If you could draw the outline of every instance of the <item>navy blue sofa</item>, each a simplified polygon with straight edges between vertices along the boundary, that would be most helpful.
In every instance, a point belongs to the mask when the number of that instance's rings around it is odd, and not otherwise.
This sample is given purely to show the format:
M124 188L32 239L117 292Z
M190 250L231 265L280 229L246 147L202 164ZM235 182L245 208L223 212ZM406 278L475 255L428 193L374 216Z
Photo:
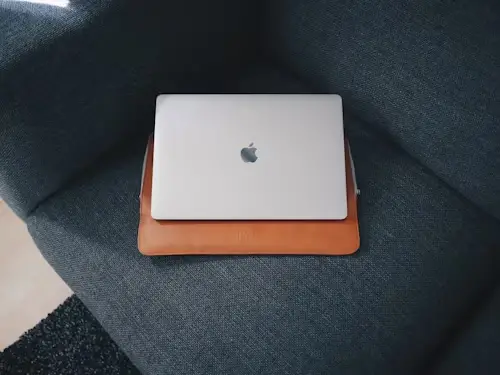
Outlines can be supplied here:
M57 6L0 0L0 195L24 221L42 253L140 370L146 374L500 374L500 257L500 3L492 0L381 1L309 0L118 1L70 0ZM144 257L137 251L138 200L142 162L147 136L153 129L155 96L159 93L299 93L339 93L344 99L346 132L350 139L361 192L359 211L362 246L356 255L345 257Z

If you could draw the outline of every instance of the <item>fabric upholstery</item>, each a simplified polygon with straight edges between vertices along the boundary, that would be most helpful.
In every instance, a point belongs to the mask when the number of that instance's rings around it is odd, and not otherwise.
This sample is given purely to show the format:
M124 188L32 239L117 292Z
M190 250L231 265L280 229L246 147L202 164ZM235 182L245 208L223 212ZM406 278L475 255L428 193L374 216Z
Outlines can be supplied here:
M111 160L99 164L53 198L40 205L28 219L29 230L43 254L141 370L148 374L368 374L407 374L425 369L431 356L495 278L498 272L494 249L499 239L497 222L470 203L361 121L346 113L346 123L353 150L361 190L360 211L362 246L357 256L350 257L166 257L153 259L141 256L137 250L138 197L145 138L116 149ZM297 87L296 83L288 83L282 74L278 76L258 70L257 74L241 81L253 83L250 92L260 86L260 91L285 91L287 87ZM247 91L243 83L235 85L241 93Z
M65 7L63 1L58 1L62 6L49 6L37 3L3 0L0 4L0 47L1 52L0 59L0 69L3 71L14 64L35 51L48 46L62 36L82 29L98 15L110 8L111 1L107 0L70 0Z
M223 71L229 73L252 53L252 40L247 35L249 21L253 24L254 6L250 0L236 3L226 0L218 0L207 3L199 0L177 1L151 1L137 9L137 2L128 0L116 2L71 1L67 8L51 7L44 5L0 3L0 47L2 51L0 65L0 194L19 215L24 217L41 201L55 192L121 139L131 136L145 124L153 124L154 111L148 104L153 102L160 89L169 92L197 89L201 81L212 80ZM201 70L210 71L210 75L200 75Z
M314 86L316 90L341 94L350 110L372 126L381 130L413 156L451 186L486 211L500 219L500 55L500 37L498 31L500 20L500 3L488 0L470 1L465 0L379 1L344 1L273 0L269 4L267 41L269 56Z
M480 375L497 375L500 368L500 358L499 354L500 342L500 289L498 286L490 298L486 300L478 310L466 321L464 329L456 332L454 339L436 368L435 375L467 375L471 374Z
M500 224L500 134L499 126L500 6L495 1L360 1L330 0L210 1L151 1L139 6L133 1L71 0L67 9L0 0L0 194L26 223L41 252L144 374L412 374L485 373L497 363L499 329L495 318L498 311ZM352 147L361 194L359 208L362 247L353 257L142 257L137 249L138 198L144 147L153 123L155 94L171 92L325 92L340 93L344 99L346 128Z

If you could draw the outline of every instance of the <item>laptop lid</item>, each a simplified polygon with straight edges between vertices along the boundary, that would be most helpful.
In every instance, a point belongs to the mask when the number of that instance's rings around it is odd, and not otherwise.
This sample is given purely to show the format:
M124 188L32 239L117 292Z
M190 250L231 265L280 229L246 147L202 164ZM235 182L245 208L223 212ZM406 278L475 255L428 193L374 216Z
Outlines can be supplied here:
M344 219L347 214L346 181L342 104L340 95L260 95L160 95L157 99L155 127L152 196L152 218L159 220L309 220Z

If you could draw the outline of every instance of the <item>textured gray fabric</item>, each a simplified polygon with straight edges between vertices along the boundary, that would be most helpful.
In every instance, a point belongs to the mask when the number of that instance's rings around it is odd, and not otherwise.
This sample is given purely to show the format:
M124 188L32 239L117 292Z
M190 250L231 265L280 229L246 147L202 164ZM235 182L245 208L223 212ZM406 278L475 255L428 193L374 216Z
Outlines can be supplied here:
M425 369L431 356L439 349L456 323L476 305L477 299L498 274L498 263L494 261L494 246L499 240L498 224L437 179L398 148L370 130L363 129L367 126L346 113L346 122L353 150L361 190L360 215L362 246L358 254L352 257L182 257L145 258L137 252L138 197L145 138L116 151L109 162L101 164L36 209L28 221L30 231L44 255L88 307L114 339L145 374L407 374ZM280 91L278 78L262 73L244 81L254 83L261 77L260 91Z
M87 24L92 21L95 17L109 8L111 0L70 0L68 6L49 6L39 3L23 2L8 0L0 0L0 52L0 69L4 69L20 60L25 56L49 45L63 35L81 30Z
M365 0L353 2L343 1L274 0L270 2L268 36L269 54L313 85L318 90L342 94L349 109L373 126L381 129L413 156L461 193L490 213L500 218L500 92L500 36L498 32L500 21L500 2L487 0L471 1L466 0L376 1Z
M497 288L490 300L473 316L467 321L465 329L457 334L457 341L453 342L440 364L434 373L436 375L498 375L500 367L500 288Z
M259 29L253 17L261 2L224 0L152 1L138 9L136 1L72 1L70 10L0 1L0 194L20 216L26 217L30 231L44 255L140 369L149 374L393 374L426 373L439 363L441 371L475 368L474 357L455 359L470 348L495 350L498 343L490 339L499 326L492 320L497 308L475 311L499 275L500 217L500 139L499 120L500 12L498 2L457 0L402 2L274 0L267 2L267 27ZM350 138L362 194L360 200L361 250L354 257L195 257L145 258L137 252L138 195L146 134L153 126L154 96L159 92L309 92L286 74L285 69L318 91L343 94L347 129ZM257 36L262 36L262 50L281 68L279 73L261 66L239 78L245 66L253 64Z
M198 0L178 1L150 1L137 12L137 1L126 0L111 3L72 1L68 9L23 3L8 6L0 2L0 46L8 50L0 60L0 194L19 215L24 217L42 200L49 196L116 143L145 126L151 128L154 114L153 102L160 89L166 92L197 89L223 71L230 73L228 65L237 70L240 61L252 52L252 39L245 36L254 13L254 2L246 1L236 3L228 0L216 0L209 3Z

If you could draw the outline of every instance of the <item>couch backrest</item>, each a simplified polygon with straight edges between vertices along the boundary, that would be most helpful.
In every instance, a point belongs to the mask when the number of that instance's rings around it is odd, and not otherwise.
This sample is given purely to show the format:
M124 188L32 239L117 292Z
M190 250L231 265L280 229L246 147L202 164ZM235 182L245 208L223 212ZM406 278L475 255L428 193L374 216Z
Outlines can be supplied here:
M340 93L348 110L384 132L442 179L487 211L500 219L500 35L497 30L500 23L500 3L486 0L472 1L395 1L285 0L269 1L268 16L268 52L275 60L313 85L317 91Z

